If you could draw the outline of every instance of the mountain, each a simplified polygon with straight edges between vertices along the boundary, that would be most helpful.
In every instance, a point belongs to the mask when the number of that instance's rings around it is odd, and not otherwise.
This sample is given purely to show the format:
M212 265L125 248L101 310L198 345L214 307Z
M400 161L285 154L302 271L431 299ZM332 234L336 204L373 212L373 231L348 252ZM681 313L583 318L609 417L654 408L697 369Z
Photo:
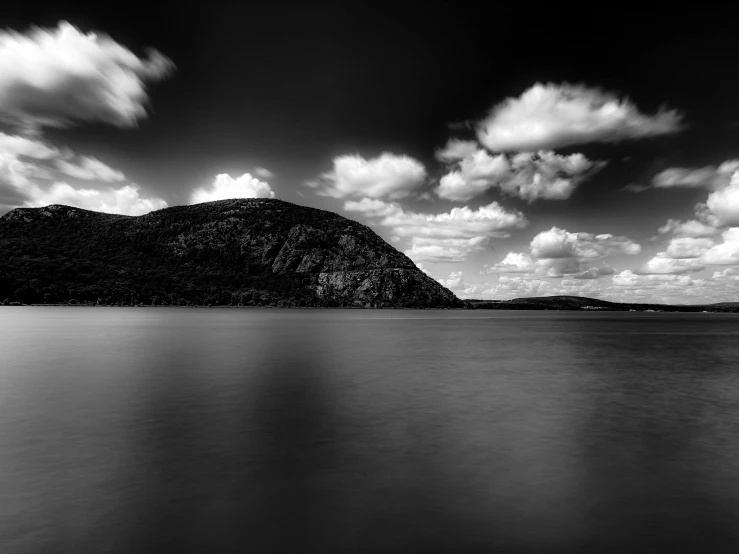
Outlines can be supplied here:
M621 303L607 301L584 297L570 296L552 296L548 297L537 297L519 298L503 301L477 300L466 300L468 308L477 309L533 310L591 310L614 311L657 311L680 312L739 312L739 303L730 302L717 304L703 305L676 305Z
M137 217L99 213L61 205L15 209L0 218L0 301L27 303L72 303L114 305L241 305L448 308L465 306L455 295L418 269L408 257L394 249L368 227L333 213L270 199L233 199L188 206L175 206Z

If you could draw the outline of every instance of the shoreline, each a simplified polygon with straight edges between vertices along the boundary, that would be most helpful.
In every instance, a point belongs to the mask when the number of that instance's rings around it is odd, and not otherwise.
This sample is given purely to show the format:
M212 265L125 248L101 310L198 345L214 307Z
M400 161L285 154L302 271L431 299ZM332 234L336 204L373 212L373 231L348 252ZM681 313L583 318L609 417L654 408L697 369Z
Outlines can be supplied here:
M717 314L728 314L739 313L739 309L724 309L707 306L665 306L666 309L655 309L651 307L647 309L621 308L603 309L599 310L575 308L544 308L520 307L480 308L468 306L459 308L383 307L332 306L328 307L310 306L228 306L188 305L184 306L170 305L111 305L75 304L0 304L0 308L5 307L16 307L99 308L120 308L203 309L273 309L280 310L284 309L299 310L408 310L441 311L530 311L535 312L548 311L603 313L685 313L700 314L704 313Z

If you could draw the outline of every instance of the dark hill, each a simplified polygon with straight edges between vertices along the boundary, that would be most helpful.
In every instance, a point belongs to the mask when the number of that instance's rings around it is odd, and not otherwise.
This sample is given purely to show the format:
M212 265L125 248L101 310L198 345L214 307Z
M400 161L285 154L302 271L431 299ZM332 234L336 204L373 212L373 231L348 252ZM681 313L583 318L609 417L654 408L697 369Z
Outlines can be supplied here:
M265 305L288 306L421 307L446 308L463 306L462 302L367 227L330 212L291 204L280 200L235 199L165 209L136 217L106 214L57 205L40 208L17 208L0 218L0 301L28 303L93 303L111 305Z
M568 296L551 296L547 297L537 297L517 298L503 301L481 300L466 300L468 307L474 309L536 310L569 310L640 311L691 312L739 312L739 303L726 303L706 305L678 305L623 303L600 300L586 297Z

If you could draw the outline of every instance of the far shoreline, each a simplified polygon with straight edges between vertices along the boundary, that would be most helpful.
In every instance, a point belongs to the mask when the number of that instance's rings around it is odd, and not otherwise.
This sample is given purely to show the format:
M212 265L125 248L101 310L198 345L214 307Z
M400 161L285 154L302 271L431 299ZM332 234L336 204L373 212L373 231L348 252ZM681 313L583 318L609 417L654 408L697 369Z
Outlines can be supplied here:
M147 305L143 304L135 305L73 304L64 303L44 304L28 304L14 303L4 304L0 303L0 307L33 307L80 308L125 308L222 309L252 309L303 310L397 310L450 311L526 311L537 312L546 311L607 313L685 313L700 314L704 313L717 314L726 314L739 313L739 309L733 310L722 309L703 305L687 305L683 306L675 305L650 305L649 309L621 308L616 307L605 309L592 309L577 307L514 307L510 305L493 309L476 307L469 303L463 307L455 308L392 307L330 306L272 306L268 305L258 306L206 305Z

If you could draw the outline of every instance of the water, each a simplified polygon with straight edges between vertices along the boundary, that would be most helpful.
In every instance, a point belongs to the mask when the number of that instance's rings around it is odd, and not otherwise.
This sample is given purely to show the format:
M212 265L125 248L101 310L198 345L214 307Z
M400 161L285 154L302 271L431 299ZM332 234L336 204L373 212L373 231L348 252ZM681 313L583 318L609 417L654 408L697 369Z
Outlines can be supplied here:
M3 554L177 552L735 552L739 550L739 317L731 314L203 309L0 307L0 550Z

